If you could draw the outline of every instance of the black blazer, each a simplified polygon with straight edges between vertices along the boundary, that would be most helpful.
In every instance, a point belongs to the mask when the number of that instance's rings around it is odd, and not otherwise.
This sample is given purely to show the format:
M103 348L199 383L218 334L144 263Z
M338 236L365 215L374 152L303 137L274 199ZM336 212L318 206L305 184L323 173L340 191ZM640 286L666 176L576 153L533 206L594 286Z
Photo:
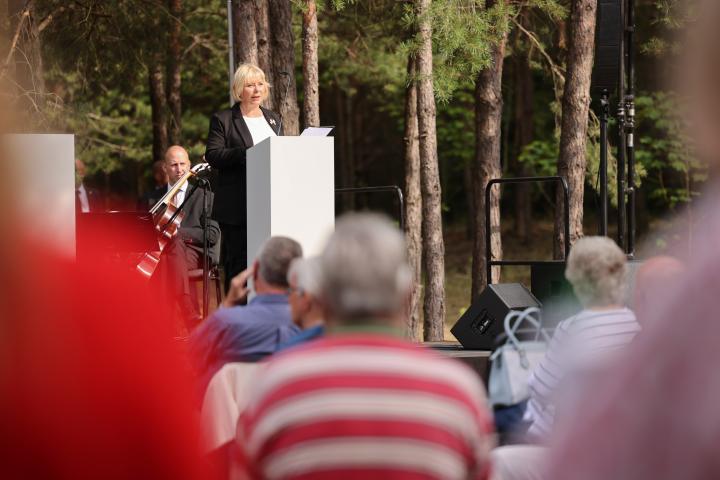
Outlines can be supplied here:
M238 102L232 108L220 111L211 117L205 155L205 159L211 166L219 171L218 180L215 192L215 200L213 212L213 217L217 222L246 227L247 216L246 207L246 151L254 145L250 132L240 110ZM278 136L282 134L280 117L276 113L261 107L262 112L270 126Z
M203 245L203 227L204 221L202 213L202 204L203 194L202 189L198 188L187 200L183 208L184 216L177 234L188 246L199 253L202 253ZM208 239L209 255L217 264L219 257L219 246L220 230L217 222L211 219L208 224ZM155 189L148 196L149 203L145 208L146 211L157 203L167 191L167 186L163 186ZM212 211L213 205L213 192L207 191L208 211ZM186 196L192 189L192 182L187 187Z

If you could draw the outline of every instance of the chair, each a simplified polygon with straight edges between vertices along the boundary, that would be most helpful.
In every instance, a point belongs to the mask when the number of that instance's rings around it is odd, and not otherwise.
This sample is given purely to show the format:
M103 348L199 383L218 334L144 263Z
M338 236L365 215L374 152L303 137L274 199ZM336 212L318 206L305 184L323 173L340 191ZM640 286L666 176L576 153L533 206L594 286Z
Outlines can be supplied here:
M208 285L211 280L214 281L215 287L217 306L222 302L222 288L220 279L219 264L221 237L209 251L210 263L208 271ZM206 318L209 312L209 290L203 282L203 292L202 317ZM188 273L189 280L192 282L203 281L203 268L190 270Z
M204 395L201 411L201 424L203 432L203 446L206 452L211 452L234 440L238 418L247 404L253 377L261 364L255 363L234 362L225 364L212 378Z

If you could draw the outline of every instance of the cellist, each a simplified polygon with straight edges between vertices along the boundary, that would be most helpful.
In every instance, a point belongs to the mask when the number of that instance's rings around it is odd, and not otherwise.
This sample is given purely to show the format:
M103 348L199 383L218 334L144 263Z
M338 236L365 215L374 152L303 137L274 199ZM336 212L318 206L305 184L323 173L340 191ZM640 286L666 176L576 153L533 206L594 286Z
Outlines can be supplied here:
M168 302L177 304L188 331L192 330L202 319L199 311L196 290L190 286L188 274L189 270L202 268L203 236L203 193L199 190L188 198L182 209L183 217L177 232L163 249L157 269L152 275L151 282L158 287L168 296ZM150 197L159 200L181 179L187 176L191 163L187 152L183 147L175 145L168 148L164 156L163 168L168 176L168 184L157 188ZM217 222L210 220L208 224L207 235L210 257L219 240L220 232ZM185 197L193 189L186 180L174 196L167 200L177 207L183 204ZM212 192L208 192L208 215L212 210Z

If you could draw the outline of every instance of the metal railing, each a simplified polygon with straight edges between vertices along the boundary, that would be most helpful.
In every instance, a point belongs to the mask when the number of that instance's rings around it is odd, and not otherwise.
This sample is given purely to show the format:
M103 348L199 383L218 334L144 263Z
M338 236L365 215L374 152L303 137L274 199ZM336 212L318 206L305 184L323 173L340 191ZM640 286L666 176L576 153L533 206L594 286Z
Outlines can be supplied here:
M491 231L491 227L490 218L491 214L490 201L491 189L496 184L512 184L529 183L558 182L562 185L564 200L564 243L565 259L567 258L570 248L569 205L569 188L567 182L564 177L558 176L542 176L538 177L528 177L506 178L491 179L488 183L485 190L485 250L487 283L492 285L492 266L498 266L509 265L516 266L527 266L551 264L556 264L564 262L564 260L492 260Z

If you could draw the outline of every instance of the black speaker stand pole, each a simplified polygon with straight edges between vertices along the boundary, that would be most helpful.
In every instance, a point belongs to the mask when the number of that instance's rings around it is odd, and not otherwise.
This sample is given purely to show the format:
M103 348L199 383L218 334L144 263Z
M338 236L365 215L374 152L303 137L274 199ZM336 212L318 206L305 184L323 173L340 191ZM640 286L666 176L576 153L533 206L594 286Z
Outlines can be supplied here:
M626 166L625 161L626 149L625 120L626 116L625 107L625 98L626 90L625 86L626 64L625 55L626 35L621 35L620 62L619 66L618 87L618 93L617 97L618 101L617 115L618 133L617 160L617 200L618 220L617 243L620 248L625 251L626 208L625 195L626 191L625 176L625 172ZM621 17L622 21L621 25L625 25L625 18L626 0L621 1Z
M627 254L630 259L634 258L635 250L635 234L636 228L635 205L635 142L634 136L635 124L635 64L634 31L635 27L634 12L635 0L627 0L627 19L626 30L627 72L628 80L625 101L626 117L625 128L627 139L627 193L628 197L627 236Z
M599 235L603 236L607 236L608 228L608 186L607 171L608 149L608 125L610 112L609 93L607 89L604 89L601 95L600 140L599 188L600 190L600 210Z

